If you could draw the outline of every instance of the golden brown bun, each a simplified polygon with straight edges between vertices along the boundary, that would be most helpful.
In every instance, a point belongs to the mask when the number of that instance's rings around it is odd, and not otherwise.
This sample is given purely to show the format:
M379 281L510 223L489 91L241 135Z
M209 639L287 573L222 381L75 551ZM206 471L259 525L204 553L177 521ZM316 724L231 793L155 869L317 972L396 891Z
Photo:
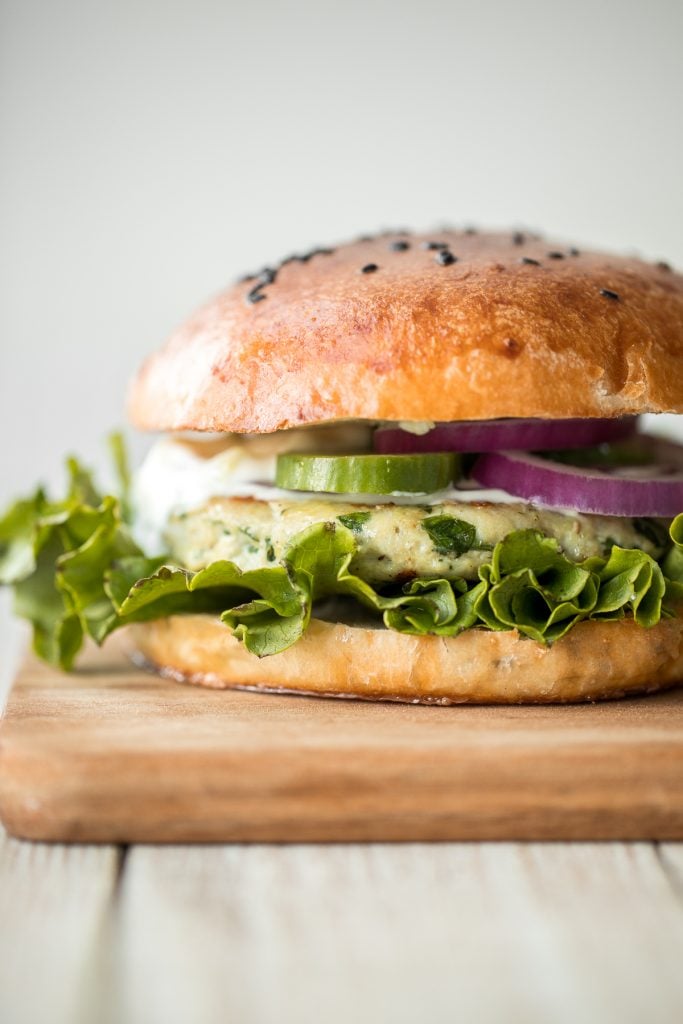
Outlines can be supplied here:
M169 677L211 687L243 687L299 693L431 703L540 703L594 700L663 689L683 681L683 618L664 619L648 631L630 620L580 623L551 647L544 647L513 632L466 631L454 638L415 637L380 628L372 629L314 620L305 634L292 648L261 660L249 653L217 618L207 615L174 616L131 628L130 638L141 658Z
M261 432L346 418L435 421L505 417L610 417L643 412L683 412L683 277L665 266L602 253L577 252L561 244L528 236L439 231L426 235L384 235L284 263L272 284L260 285L256 278L229 288L199 311L159 352L148 359L132 386L129 408L133 423L144 429ZM446 243L457 261L443 266L438 251L422 248L428 241ZM397 252L391 245L405 241L410 248ZM376 272L361 273L367 264L377 264Z

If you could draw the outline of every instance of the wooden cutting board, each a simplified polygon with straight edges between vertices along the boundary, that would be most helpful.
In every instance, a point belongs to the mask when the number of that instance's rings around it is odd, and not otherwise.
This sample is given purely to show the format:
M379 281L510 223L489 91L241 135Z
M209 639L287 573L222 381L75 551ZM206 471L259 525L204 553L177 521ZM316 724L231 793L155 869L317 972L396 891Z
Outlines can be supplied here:
M163 680L131 667L115 643L100 652L89 652L82 672L65 676L29 658L16 681L0 733L0 816L12 835L41 840L118 842L523 839L683 839L683 689L652 697L591 705L536 707L428 707L206 690Z

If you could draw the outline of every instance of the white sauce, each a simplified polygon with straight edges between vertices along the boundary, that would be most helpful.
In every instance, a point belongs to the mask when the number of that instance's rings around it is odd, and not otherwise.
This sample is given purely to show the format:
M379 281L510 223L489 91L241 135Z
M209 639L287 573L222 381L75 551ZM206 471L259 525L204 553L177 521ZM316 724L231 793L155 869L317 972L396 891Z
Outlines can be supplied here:
M399 429L411 434L418 436L422 436L428 433L435 428L436 424L431 421L399 421L397 425ZM397 424L389 423L383 424L382 426L393 427Z

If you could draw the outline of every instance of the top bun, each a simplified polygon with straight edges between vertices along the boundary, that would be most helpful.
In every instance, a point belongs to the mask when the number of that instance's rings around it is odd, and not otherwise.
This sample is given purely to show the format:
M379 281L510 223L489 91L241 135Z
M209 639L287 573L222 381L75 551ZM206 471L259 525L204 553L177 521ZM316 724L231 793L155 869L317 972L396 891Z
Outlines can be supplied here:
M508 417L613 417L629 414L683 411L683 276L662 264L575 249L528 234L443 230L427 234L389 233L287 259L227 289L206 305L145 363L132 385L129 408L133 422L142 429L258 432L347 419L438 421Z

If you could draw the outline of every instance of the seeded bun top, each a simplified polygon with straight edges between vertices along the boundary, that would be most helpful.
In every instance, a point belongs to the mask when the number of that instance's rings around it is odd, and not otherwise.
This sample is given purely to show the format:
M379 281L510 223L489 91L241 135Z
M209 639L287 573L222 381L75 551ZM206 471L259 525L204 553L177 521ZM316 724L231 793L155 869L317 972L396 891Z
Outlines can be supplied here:
M131 387L129 409L134 424L145 429L260 432L345 419L439 421L509 417L608 417L647 412L683 412L683 277L664 264L575 249L528 234L445 230L423 235L394 232L287 259L231 287L204 306L144 365Z

